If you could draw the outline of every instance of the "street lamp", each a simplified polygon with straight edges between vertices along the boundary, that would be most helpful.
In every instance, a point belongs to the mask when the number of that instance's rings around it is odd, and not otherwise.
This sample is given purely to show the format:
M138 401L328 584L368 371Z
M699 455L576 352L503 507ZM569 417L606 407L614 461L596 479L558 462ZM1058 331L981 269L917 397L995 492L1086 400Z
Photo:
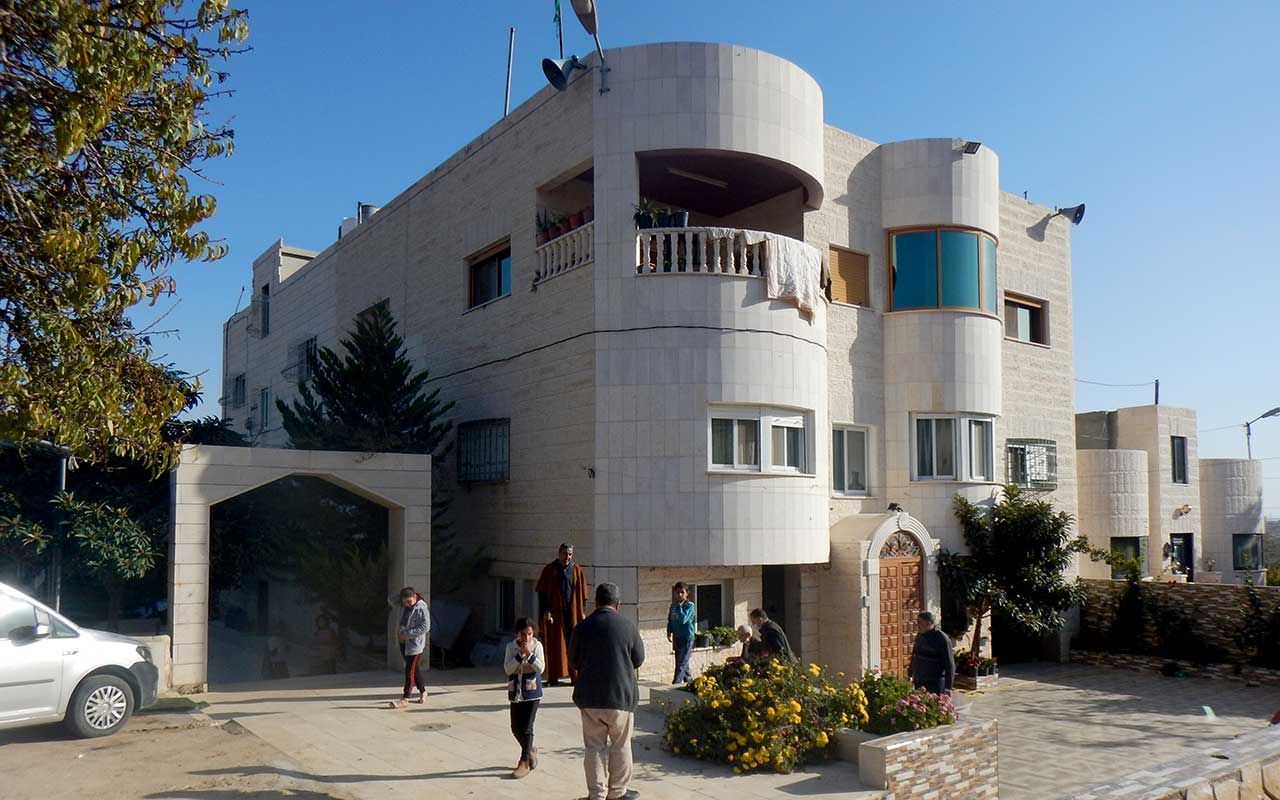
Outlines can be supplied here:
M1280 415L1280 407L1275 407L1268 411L1249 421L1244 424L1246 435L1247 454L1249 459L1252 460L1251 449L1251 427L1253 423L1263 419Z

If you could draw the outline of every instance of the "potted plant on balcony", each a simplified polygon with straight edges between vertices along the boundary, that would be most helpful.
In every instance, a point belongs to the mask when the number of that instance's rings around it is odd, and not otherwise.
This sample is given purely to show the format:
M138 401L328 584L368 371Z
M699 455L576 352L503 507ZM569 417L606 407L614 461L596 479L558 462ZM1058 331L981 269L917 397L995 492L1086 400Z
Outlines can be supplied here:
M589 205L583 209L583 218L584 224L591 223L594 219L594 207Z
M673 210L671 213L671 227L683 228L689 226L689 212L685 210Z
M551 219L550 238L556 239L568 231L566 218L560 215L553 215Z
M572 230L582 226L584 223L583 212L580 210L569 215L568 222L569 230Z
M639 203L634 207L635 211L634 218L637 228L642 230L654 227L655 217L659 207L650 200L642 197Z
M662 207L656 209L655 216L655 226L659 228L667 228L672 226L672 218L671 209Z
M539 247L544 244L550 239L550 221L545 213L539 212L536 217L536 230L537 228L536 242Z

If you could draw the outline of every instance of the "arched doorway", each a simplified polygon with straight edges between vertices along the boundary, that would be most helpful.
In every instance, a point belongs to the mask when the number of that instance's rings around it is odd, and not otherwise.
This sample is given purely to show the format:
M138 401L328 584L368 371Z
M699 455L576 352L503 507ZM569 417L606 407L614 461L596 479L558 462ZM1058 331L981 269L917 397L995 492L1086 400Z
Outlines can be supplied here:
M924 552L919 540L908 531L898 530L888 537L879 552L879 600L880 668L882 672L905 676L910 663L911 652L916 632L916 617L925 607L925 561Z

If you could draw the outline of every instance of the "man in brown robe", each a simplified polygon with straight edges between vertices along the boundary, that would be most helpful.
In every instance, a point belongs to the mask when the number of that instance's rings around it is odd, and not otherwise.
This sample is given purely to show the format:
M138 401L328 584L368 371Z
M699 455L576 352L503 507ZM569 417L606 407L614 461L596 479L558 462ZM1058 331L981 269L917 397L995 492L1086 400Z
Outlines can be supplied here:
M557 559L544 567L535 588L538 594L540 610L540 632L546 660L545 674L549 686L558 685L560 679L567 676L576 682L576 675L569 667L568 644L574 628L584 618L587 587L583 570L573 559L574 547L568 543L560 545Z

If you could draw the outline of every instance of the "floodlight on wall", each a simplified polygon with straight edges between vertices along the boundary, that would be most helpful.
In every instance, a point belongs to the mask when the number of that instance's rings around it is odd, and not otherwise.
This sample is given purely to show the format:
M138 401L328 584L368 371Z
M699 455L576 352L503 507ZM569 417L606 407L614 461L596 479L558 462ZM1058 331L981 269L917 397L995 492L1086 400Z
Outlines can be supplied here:
M595 0L571 0L575 14L586 31L593 37L600 59L599 69L601 74L600 94L609 92L607 84L607 74L609 70L598 35L598 15ZM574 69L591 69L572 54L569 59L542 59L542 69L549 83L559 91L564 91L568 86L568 81Z
M971 141L966 141L962 149L964 154L971 155L977 154L982 145L981 142Z
M1056 213L1066 217L1075 225L1079 225L1083 219L1085 211L1085 204L1080 204L1076 206L1056 209Z

